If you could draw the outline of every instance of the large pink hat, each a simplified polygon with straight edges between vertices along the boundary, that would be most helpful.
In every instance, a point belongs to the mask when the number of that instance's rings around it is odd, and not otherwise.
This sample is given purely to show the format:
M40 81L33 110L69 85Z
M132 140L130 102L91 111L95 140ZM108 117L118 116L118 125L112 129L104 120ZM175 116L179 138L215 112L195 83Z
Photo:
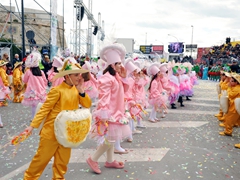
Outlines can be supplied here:
M157 74L160 70L158 67L159 65L159 63L154 63L150 65L147 69L147 73L149 76L153 76Z
M26 67L31 67L29 68L34 67L38 67L41 60L41 54L36 50L35 50L31 52L32 53L28 55L25 62Z
M53 60L52 66L55 67L59 68L63 66L63 62L59 57L55 56L54 55Z
M91 64L87 61L85 61L85 64L81 67L84 69L91 71Z
M144 59L136 59L138 60L134 60L134 64L140 68L141 69L143 69L145 64Z
M168 70L167 66L169 65L167 63L163 63L159 65L160 72L162 73L166 73Z
M106 64L108 65L113 64L119 62L123 63L124 65L125 54L126 56L126 51L125 47L121 44L115 43L116 44L109 45L103 48L100 53L100 58L108 63Z
M125 61L125 62L124 66L129 74L131 74L134 70L138 70L136 71L139 72L142 70L137 66L135 65L133 59L131 58L127 58Z

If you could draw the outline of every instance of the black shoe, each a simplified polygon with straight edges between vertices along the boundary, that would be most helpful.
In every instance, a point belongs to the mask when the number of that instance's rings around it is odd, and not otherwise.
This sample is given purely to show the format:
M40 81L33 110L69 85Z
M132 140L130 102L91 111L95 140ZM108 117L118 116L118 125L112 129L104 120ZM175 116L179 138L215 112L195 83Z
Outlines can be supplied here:
M178 101L180 103L182 103L183 102L182 97L183 96L179 96Z
M179 106L184 107L184 105L182 104Z
M192 100L187 97L186 99L187 101L191 101Z
M171 109L176 109L176 107L174 103L172 104L171 105Z

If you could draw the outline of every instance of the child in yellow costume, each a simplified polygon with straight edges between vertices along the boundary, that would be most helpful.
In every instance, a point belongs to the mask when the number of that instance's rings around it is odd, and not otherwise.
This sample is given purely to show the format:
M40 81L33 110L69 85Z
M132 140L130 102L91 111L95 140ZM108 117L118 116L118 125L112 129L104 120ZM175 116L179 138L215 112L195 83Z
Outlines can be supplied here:
M43 127L40 132L40 140L38 149L29 167L26 171L24 175L24 180L35 180L39 179L42 173L53 156L54 160L52 168L53 172L53 180L61 179L64 180L64 176L67 171L67 165L68 165L71 153L71 148L67 148L59 144L54 133L54 123L55 119L59 113L63 110L71 110L78 109L80 103L83 107L90 108L91 104L91 100L87 94L85 94L83 85L85 80L81 77L81 73L89 72L87 70L81 69L80 65L74 63L70 63L68 59L64 64L63 68L55 76L55 78L64 77L65 81L61 84L51 89L47 96L46 100L38 112L33 119L29 127L25 129L28 133L32 132L33 128L38 128L43 120L44 122Z
M237 123L237 122L240 118L240 116L237 112L235 108L234 100L237 98L240 98L240 75L236 74L233 74L231 79L229 83L229 87L227 91L228 93L228 103L229 103L228 107L228 111L223 117L225 128L225 130L224 131L219 133L221 135L226 136L224 135L231 136L232 136L233 128Z
M8 62L3 61L5 60L0 60L0 77L2 80L4 86L9 87L10 87L9 81L8 80L8 76L6 72L6 65ZM8 106L7 100L7 96L1 103L0 101L0 106Z
M24 86L22 80L22 74L23 76L22 67L22 62L17 62L14 64L13 75L13 81L14 97L13 102L18 103L22 102L23 96L22 97Z

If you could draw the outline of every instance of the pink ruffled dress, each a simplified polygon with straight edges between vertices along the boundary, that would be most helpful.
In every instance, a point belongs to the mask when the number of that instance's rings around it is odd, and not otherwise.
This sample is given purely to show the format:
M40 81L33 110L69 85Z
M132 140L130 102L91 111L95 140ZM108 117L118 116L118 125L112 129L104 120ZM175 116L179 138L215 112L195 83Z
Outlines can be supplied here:
M191 84L190 77L186 74L181 74L183 75L179 75L180 85L180 95L187 96L192 96L193 94L193 85Z
M89 137L95 140L101 144L106 141L113 143L117 140L121 140L129 136L132 133L128 124L128 120L125 115L124 94L128 87L128 85L123 82L121 77L117 73L114 77L107 71L98 81L98 85L99 93L98 99L99 99L96 109L93 110L92 115L95 122L89 135ZM104 125L101 120L104 119L108 120L108 126Z
M85 82L84 83L84 88L86 93L88 94L91 99L93 98L97 98L98 96L98 87L97 89L98 84L98 80L96 80L94 76L90 73L89 72L90 76L90 80Z
M159 81L155 79L152 82L151 87L149 91L149 104L153 106L153 107L162 108L162 107L166 108L166 105L168 100L168 96L166 92L163 88L161 83L159 79Z
M146 75L144 78L142 77L135 80L135 83L133 89L133 98L136 102L141 104L144 108L147 108L149 106L146 94L147 94L146 91L145 87L148 83L149 85L150 80Z
M142 119L143 115L142 113L143 111L143 106L140 102L135 99L134 98L135 87L136 79L132 77L128 77L127 79L129 87L127 91L126 91L124 95L125 103L125 110L128 117L136 120L137 118Z
M178 78L174 75L171 75L169 78L169 85L171 88L171 90L169 98L170 104L174 103L179 97L180 90L180 86Z
M23 82L27 84L27 86L26 90L24 94L24 98L22 102L23 105L30 106L35 106L40 102L44 102L46 98L47 92L46 93L47 85L47 80L43 71L40 72L42 72L42 76L34 76L31 71L32 70L27 70L24 76L23 81Z
M194 85L198 85L199 84L198 79L196 75L195 70L194 72L190 72L189 76L190 75L191 84L194 86Z
M52 87L54 87L59 85L64 81L64 77L62 77L54 79L53 78L57 73L53 71L55 70L52 69L48 71L48 79L52 84L51 88Z
M0 102L5 100L6 97L10 95L9 94L11 93L11 90L8 88L10 87L4 86L1 76L0 78Z

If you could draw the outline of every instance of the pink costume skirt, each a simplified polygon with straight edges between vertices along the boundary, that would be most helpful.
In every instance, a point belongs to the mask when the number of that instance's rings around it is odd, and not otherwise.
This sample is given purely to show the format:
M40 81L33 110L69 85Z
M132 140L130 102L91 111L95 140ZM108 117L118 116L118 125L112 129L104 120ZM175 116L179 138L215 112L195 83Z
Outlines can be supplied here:
M46 92L41 93L41 94L36 92L32 90L33 91L25 92L24 94L24 98L22 102L23 105L28 106L37 106L37 105L40 101L41 103L45 102L46 98Z
M155 107L161 108L162 107L166 107L168 101L168 97L167 93L163 92L162 93L159 97L153 98L149 98L149 104Z
M89 138L95 140L98 144L109 143L115 143L116 140L122 140L125 138L129 137L131 133L132 133L128 124L122 124L118 123L108 122L108 126L106 126L102 123L98 124L97 123L93 124L91 130L89 134Z
M193 95L193 91L192 86L190 81L185 81L181 83L180 84L180 95L185 96L192 96Z
M179 95L180 89L178 85L170 81L169 82L171 88L171 92L169 98L169 100L170 104L174 103L179 97Z

